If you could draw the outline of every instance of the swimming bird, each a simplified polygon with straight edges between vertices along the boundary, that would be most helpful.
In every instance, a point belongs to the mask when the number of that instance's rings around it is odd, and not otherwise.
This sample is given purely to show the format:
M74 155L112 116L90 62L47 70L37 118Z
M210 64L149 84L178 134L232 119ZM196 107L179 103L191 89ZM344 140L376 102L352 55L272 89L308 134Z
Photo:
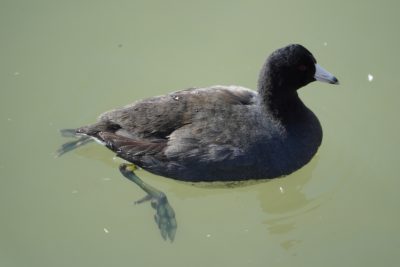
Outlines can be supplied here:
M96 123L71 130L63 130L64 135L75 135L81 137L76 141L67 143L58 151L59 155L88 142L93 139L115 152L117 156L152 173L174 179L193 182L206 181L232 181L273 178L290 174L308 163L316 153L322 141L322 128L317 118L311 110L306 107L299 97L297 90L315 80L335 84L339 83L335 77L319 65L312 54L300 44L291 44L275 51L268 57L261 70L258 81L258 92L239 86L213 86L201 88L191 88L135 102L126 106L102 113ZM164 238L173 239L176 231L175 215L164 193L146 184L135 175L133 165L121 163L120 170L123 175L136 183L149 194L143 200L151 200L153 206L157 211L156 220Z

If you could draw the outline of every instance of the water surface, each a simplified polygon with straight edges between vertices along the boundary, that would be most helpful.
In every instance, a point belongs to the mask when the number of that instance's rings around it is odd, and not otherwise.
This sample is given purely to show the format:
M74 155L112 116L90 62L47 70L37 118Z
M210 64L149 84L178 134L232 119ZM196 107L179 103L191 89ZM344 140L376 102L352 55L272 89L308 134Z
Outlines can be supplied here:
M160 1L5 1L0 2L0 115L1 129L0 148L0 266L9 266L326 266L399 266L400 215L398 206L400 181L398 104L400 83L398 78L399 4L394 1L364 1L361 5L344 1ZM324 140L319 152L307 166L285 178L237 187L192 186L139 171L139 177L166 193L177 214L178 230L174 244L163 241L152 219L153 213L148 204L136 206L131 203L143 196L143 192L120 175L117 168L120 161L113 159L113 154L94 143L55 160L54 152L64 140L57 132L61 128L78 126L93 122L100 112L143 98L189 87L219 84L236 84L255 89L259 69L268 53L292 42L301 43L313 52L320 64L340 78L341 86L314 83L301 90L301 98L318 115L324 130Z

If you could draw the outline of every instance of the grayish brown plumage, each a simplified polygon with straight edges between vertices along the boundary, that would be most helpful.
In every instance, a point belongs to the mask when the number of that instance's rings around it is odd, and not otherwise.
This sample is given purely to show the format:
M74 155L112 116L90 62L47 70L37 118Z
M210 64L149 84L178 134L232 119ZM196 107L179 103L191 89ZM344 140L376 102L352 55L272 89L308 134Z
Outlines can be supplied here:
M104 144L122 158L156 174L185 181L226 181L271 178L288 174L302 167L313 157L321 143L322 131L318 118L301 102L296 90L315 80L338 84L337 79L318 65L310 52L300 45L289 45L274 52L267 60L260 73L257 92L238 86L213 86L206 88L193 88L139 101L127 106L104 113L99 118L97 123L72 130L63 130L62 134L67 137L81 135L79 139L64 144L58 151L58 156L89 142L92 138ZM144 190L148 194L137 203L149 200L156 211L155 219L163 239L174 240L177 227L175 213L165 194L142 181L134 172L134 167L127 164L120 164L120 170L123 175Z
M237 86L213 86L205 88L193 88L139 101L127 106L106 112L100 116L97 123L79 128L75 132L92 137L103 143L120 157L158 175L186 181L221 181L271 178L288 174L300 168L310 161L320 145L322 138L322 130L318 119L303 103L298 96L297 89L317 79L331 83L338 83L337 79L317 65L311 53L301 45L289 45L274 52L267 60L261 71L258 86L258 92Z

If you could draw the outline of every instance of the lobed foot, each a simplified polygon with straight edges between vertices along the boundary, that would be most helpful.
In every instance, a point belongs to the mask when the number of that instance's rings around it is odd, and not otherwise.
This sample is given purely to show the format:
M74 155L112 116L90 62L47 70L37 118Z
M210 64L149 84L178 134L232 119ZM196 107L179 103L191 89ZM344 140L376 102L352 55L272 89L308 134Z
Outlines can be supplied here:
M70 141L65 143L56 151L55 156L56 158L59 157L68 152L84 145L93 141L94 140L90 137L77 134L75 129L61 129L60 132L63 137L76 138L76 140Z
M152 206L156 211L154 218L159 228L162 237L165 240L169 239L172 242L175 236L177 227L177 222L175 217L175 213L173 209L169 203L166 195L162 192L149 185L142 181L139 177L135 175L134 170L136 170L136 166L132 164L128 164L122 163L119 168L122 174L127 178L135 183L147 193L145 197L135 202L135 204L139 204L150 200Z

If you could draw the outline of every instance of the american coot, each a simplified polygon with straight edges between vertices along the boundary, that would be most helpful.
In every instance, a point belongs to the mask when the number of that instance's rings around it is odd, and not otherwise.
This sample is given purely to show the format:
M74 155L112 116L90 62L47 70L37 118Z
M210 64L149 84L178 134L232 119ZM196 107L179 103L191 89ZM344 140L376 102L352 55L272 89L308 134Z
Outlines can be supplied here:
M173 239L176 231L175 215L164 194L146 184L135 175L133 164L159 175L185 181L227 181L272 178L289 174L305 165L313 157L322 141L322 129L317 117L305 106L298 95L296 90L316 80L338 85L338 79L318 65L312 54L300 44L292 44L277 50L269 56L260 72L257 92L238 86L213 86L205 88L192 88L161 96L149 98L102 114L96 123L73 130L63 130L64 135L77 135L80 139L65 144L58 151L59 155L95 139L132 164L121 164L120 170L124 176L133 181L149 194L139 202L152 199L152 205L157 211L156 220L164 238Z

